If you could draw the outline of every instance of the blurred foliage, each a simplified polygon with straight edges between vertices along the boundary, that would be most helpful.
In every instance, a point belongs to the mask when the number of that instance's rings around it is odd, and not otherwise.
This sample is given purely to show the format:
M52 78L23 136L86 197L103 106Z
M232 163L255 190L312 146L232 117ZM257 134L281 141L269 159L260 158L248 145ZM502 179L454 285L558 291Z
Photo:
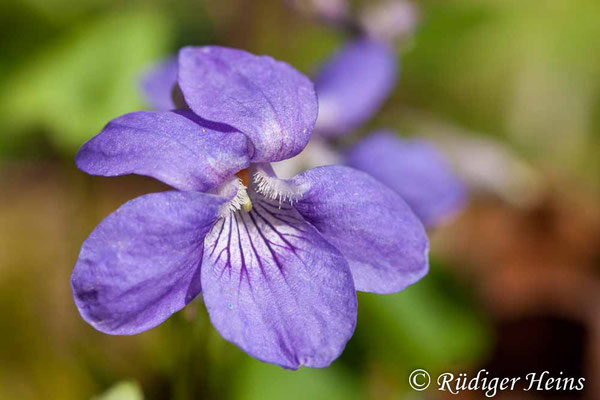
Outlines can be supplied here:
M509 141L520 152L528 156L544 167L562 175L576 174L587 178L598 190L600 137L600 42L591 38L600 36L600 3L593 0L526 2L517 0L453 0L449 1L429 1L412 50L406 53L404 74L399 95L404 103L421 108L475 131L495 135Z
M48 154L48 145L68 157L72 156L82 141L94 135L112 117L142 107L136 88L140 72L148 64L175 51L178 45L216 43L245 48L286 60L306 72L314 72L323 60L343 42L345 34L340 30L302 17L278 0L266 0L256 7L244 0L188 2L184 0L119 3L115 1L87 0L74 3L64 0L7 0L0 6L2 41L0 49L5 55L0 62L0 81L5 89L0 96L0 155L10 156ZM413 40L401 46L403 69L399 89L369 128L383 125L404 128L402 115L417 107L475 131L500 137L513 144L518 151L560 175L575 173L594 183L600 180L600 160L600 43L592 38L600 36L600 4L594 0L546 0L540 3L523 2L518 0L424 0L418 3L422 9L422 22ZM356 13L371 3L357 0L352 2Z
M364 293L360 296L361 313L359 315L359 326L357 333L369 346L369 351L375 359L386 363L389 368L403 366L409 371L425 364L430 372L441 371L449 365L468 365L483 355L489 345L489 333L485 328L485 322L476 311L476 305L469 301L468 291L463 287L437 263L431 262L430 273L417 284L410 287L399 293L383 296ZM375 322L377 329L368 329Z
M115 385L108 390L100 396L95 397L91 400L143 400L143 394L138 384L134 382L120 382Z
M410 370L416 367L426 367L434 371L457 366L468 368L485 356L489 343L487 322L472 299L470 290L450 275L448 267L434 260L430 274L419 283L398 294L382 296L359 294L359 319L355 334L342 355L329 369L290 371L256 361L222 338L211 325L201 301L195 301L160 326L143 334L127 337L105 335L95 331L80 319L70 297L69 274L81 242L98 221L123 202L145 192L163 190L162 186L146 178L128 177L103 180L82 175L71 169L47 165L27 168L5 166L0 177L6 195L0 201L0 326L14 327L0 333L0 398L37 399L40 393L54 393L56 398L75 399L102 393L122 380L134 380L140 383L146 399L239 398L318 398L317 393L325 393L332 398L387 398L371 394L375 387L394 398L407 391L406 380ZM35 251L24 251L30 246L35 246Z
M62 37L35 54L8 79L0 100L0 105L3 134L1 143L3 148L20 145L27 134L33 134L36 129L46 132L55 148L71 155L82 143L99 130L110 118L141 107L135 82L142 68L162 54L168 41L168 22L156 12L129 10L107 15L85 24L77 24Z
M335 400L355 400L363 397L359 382L350 374L338 367L339 363L325 370L313 369L302 369L298 371L288 371L272 365L250 361L241 368L239 381L236 387L236 399L241 400L268 399L286 399L293 400L321 398Z
M98 180L58 166L43 165L29 168L5 167L0 175L5 195L0 201L0 325L11 328L0 332L0 398L38 399L41 393L53 393L56 399L78 399L102 393L120 381L133 379L141 384L146 399L243 398L279 399L286 393L285 398L317 398L316 393L325 393L332 398L367 398L372 386L382 387L394 397L406 391L406 378L413 367L427 367L433 371L451 366L469 366L477 362L486 352L489 339L486 324L468 290L448 274L448 267L434 260L431 273L419 283L398 294L382 296L363 294L359 296L359 320L355 334L342 356L330 369L288 371L256 361L222 338L211 325L201 301L195 301L160 326L143 334L127 337L110 336L95 331L81 320L72 302L69 285L69 275L80 243L99 220L125 201L143 193L163 190L162 186L140 176ZM33 245L36 251L27 251Z

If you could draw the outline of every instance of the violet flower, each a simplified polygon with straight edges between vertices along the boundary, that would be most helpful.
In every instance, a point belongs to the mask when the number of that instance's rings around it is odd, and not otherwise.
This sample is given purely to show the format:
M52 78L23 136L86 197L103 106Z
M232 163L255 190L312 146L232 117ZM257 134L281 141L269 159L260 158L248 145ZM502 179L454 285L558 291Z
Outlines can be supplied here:
M426 226L433 226L438 225L462 209L466 202L466 188L453 172L451 167L442 153L429 141L418 139L414 140L402 139L392 132L388 131L378 131L371 134L351 148L346 157L346 164L357 169L364 171L396 191L410 206L413 211Z
M323 66L316 76L315 83L319 99L319 114L314 132L329 138L347 134L358 128L370 119L377 112L394 88L399 71L397 56L391 44L364 36L350 41L336 53ZM142 77L140 87L147 104L151 109L166 111L175 108L172 98L172 92L177 79L177 59L170 58L153 65Z
M311 140L310 150L327 155L333 161L335 152L327 140L351 133L368 121L379 110L394 88L399 70L399 63L393 47L394 41L409 36L414 29L418 16L418 10L412 3L404 0L390 0L366 9L359 17L362 36L349 42L324 65L315 80L319 101L319 116L316 126L317 137ZM417 141L404 140L388 132L375 132L360 140L339 156L347 164L370 174L399 193L427 227L434 227L456 213L465 205L466 189L433 142L423 140ZM304 152L298 159L304 161L306 166L314 167L314 158ZM276 166L277 170L290 171L295 167L288 165ZM295 160L288 160L287 165Z
M377 111L394 88L399 69L395 53L391 45L382 41L362 37L349 42L327 62L316 76L315 83L319 97L319 115L315 129L321 136L334 137L349 133L370 119ZM147 104L151 109L166 111L175 108L172 98L172 92L177 80L177 59L170 58L153 65L142 77L140 87Z
M319 98L319 116L316 127L316 133L327 138L335 137L347 134L360 127L376 113L395 87L400 68L395 43L406 39L412 35L419 18L418 8L412 2L405 0L390 0L365 4L360 13L354 15L349 12L350 8L347 0L322 1L287 1L300 9L307 7L326 20L333 20L341 24L335 24L352 33L359 32L358 36L352 39L331 58L321 69L314 80ZM338 18L330 18L334 14Z
M402 139L390 131L370 133L337 157L344 163L366 172L396 191L409 205L426 226L433 227L440 224L454 215L466 204L466 188L433 142L424 140L414 141ZM313 153L326 154L331 161L336 151L326 140L348 134L361 126L373 116L393 89L398 71L394 53L389 45L377 40L363 38L349 43L326 64L315 80L319 101L319 116L316 126L317 137L311 139L310 149ZM315 167L315 158L305 150L297 159L307 167ZM298 165L293 165L295 158L276 166L276 170L284 172L300 170Z
M136 174L150 176L170 185L176 190L144 195L128 202L102 221L83 243L71 280L75 302L83 318L99 331L111 334L135 334L157 326L201 293L211 320L221 335L257 359L293 369L300 366L325 367L338 357L353 333L357 315L356 290L383 293L397 292L423 277L427 271L428 242L423 226L403 200L394 192L365 173L343 166L318 167L286 180L277 179L268 163L297 155L308 142L317 114L317 101L312 82L288 65L265 56L259 57L243 51L213 46L183 48L178 56L178 85L190 110L159 112L137 111L112 120L99 134L83 145L76 158L77 167L90 174L105 176Z
M173 89L176 83L177 77L177 61L175 57L172 57L159 62L149 68L142 76L140 84L140 88L144 98L151 109L161 111L168 111L176 108L173 99Z
M315 85L319 99L319 116L315 129L319 135L330 138L348 134L368 121L379 109L394 88L399 70L398 64L394 50L388 43L363 37L349 42L325 64L315 78Z

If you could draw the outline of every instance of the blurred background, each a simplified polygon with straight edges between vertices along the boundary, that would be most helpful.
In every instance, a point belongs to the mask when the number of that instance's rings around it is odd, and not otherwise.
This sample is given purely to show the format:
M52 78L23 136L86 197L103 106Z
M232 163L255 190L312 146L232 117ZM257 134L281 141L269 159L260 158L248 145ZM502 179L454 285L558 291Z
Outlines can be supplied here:
M470 189L469 207L446 224L431 230L431 272L423 280L399 294L380 296L360 293L358 329L341 357L329 369L290 371L258 362L222 339L212 326L199 299L155 329L132 337L105 336L82 321L72 301L69 278L81 244L96 224L125 201L142 194L166 189L160 183L141 177L101 178L88 176L74 168L73 158L80 145L116 116L146 107L138 89L141 74L154 63L171 55L182 45L218 44L271 55L311 75L350 37L334 23L314 16L314 2L227 0L2 0L0 10L0 399L372 399L446 399L454 396L435 391L415 392L408 386L408 375L414 368L424 368L434 376L444 371L473 373L484 367L497 376L517 376L544 370L587 378L584 392L499 393L500 399L600 399L600 3L596 0L425 0L412 3L419 12L412 34L396 46L401 70L396 89L373 119L352 134L357 138L376 128L392 128L404 137L425 137L434 141L445 153ZM350 10L356 14L376 5L376 1L351 1ZM455 397L479 399L484 393L467 392Z

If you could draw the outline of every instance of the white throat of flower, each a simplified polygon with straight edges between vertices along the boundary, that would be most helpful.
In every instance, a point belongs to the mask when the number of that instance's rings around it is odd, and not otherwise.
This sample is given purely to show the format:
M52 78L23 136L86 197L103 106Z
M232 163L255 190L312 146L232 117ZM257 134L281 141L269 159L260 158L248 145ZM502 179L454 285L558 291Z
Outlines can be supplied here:
M252 204L248 195L247 188L243 183L241 179L237 177L237 192L235 196L228 204L228 212L235 212L243 208L245 211L250 212L252 208Z
M294 184L287 180L278 179L277 177L268 175L265 171L254 167L252 175L246 170L238 174L236 178L226 184L227 188L218 189L216 193L222 195L226 192L236 190L235 194L232 198L222 209L221 216L224 217L232 213L238 212L243 209L246 212L251 212L253 206L252 201L260 198L279 203L279 205L288 204L292 205L299 200L304 191L302 187Z
M280 204L287 203L293 204L299 200L303 193L302 188L289 182L288 180L283 180L273 176L268 176L264 171L256 171L253 176L253 188L255 192L270 200L278 201Z

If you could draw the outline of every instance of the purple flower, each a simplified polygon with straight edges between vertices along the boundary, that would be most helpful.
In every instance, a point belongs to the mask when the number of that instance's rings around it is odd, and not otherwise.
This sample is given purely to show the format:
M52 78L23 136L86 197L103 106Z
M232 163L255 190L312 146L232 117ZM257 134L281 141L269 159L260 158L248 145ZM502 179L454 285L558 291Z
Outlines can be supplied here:
M380 41L369 39L365 37L354 40L345 45L321 70L315 80L315 84L319 98L319 116L316 126L316 131L321 135L328 137L344 135L359 127L374 115L394 88L398 72L397 57L392 47L388 44Z
M437 225L459 211L465 204L465 188L446 162L443 154L435 149L433 145L424 141L417 142L403 141L390 133L371 136L354 145L347 160L348 165L368 173L393 189L404 198L424 224L431 227ZM398 73L394 51L386 42L363 38L349 43L325 65L315 82L319 98L319 115L316 126L317 133L327 138L348 134L369 120L377 111L393 89ZM303 153L302 160L311 159ZM327 143L321 143L321 147L326 147Z
M373 133L358 143L348 152L346 161L347 165L364 171L396 191L410 206L415 213L426 226L434 226L439 224L462 208L466 201L466 190L464 185L456 176L442 154L430 142L423 140L410 140L402 139L390 131L380 131Z
M170 58L157 63L147 70L142 77L140 84L140 88L144 98L148 104L147 104L152 110L167 111L176 108L173 101L173 89L177 79L177 60L174 58Z
M398 71L397 57L392 46L382 41L361 37L349 42L323 66L315 79L315 84L319 99L319 114L316 125L316 130L321 136L334 137L349 133L366 122L375 114L394 88ZM151 109L166 111L175 108L172 98L173 88L177 81L177 59L171 58L158 63L151 67L142 77L140 86L144 98Z
M338 357L354 330L357 312L356 290L384 293L396 292L419 280L427 271L428 241L422 224L398 195L365 173L341 165L311 169L288 180L277 179L268 163L297 155L307 143L317 115L317 101L312 82L288 65L268 57L220 47L187 48L180 50L178 61L178 84L190 110L159 112L134 112L113 120L96 136L83 145L76 158L78 168L93 175L114 176L132 173L154 177L172 186L176 190L144 195L124 204L97 227L84 242L71 279L76 304L83 318L98 330L112 334L135 334L158 325L201 293L212 322L222 336L260 360L294 369L300 366L325 367Z

